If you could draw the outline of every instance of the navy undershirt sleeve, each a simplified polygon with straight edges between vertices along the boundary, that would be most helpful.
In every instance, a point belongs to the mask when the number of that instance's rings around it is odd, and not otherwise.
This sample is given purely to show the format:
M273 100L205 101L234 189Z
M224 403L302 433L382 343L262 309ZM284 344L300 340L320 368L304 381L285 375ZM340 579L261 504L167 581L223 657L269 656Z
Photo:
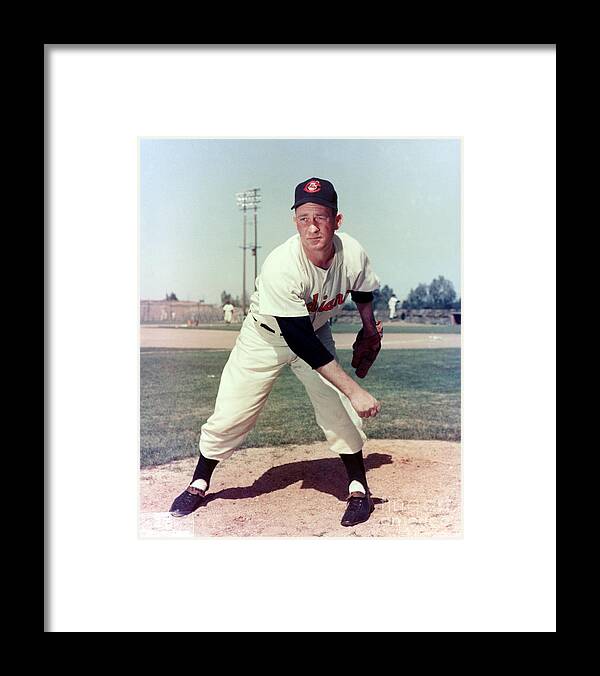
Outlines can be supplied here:
M352 300L356 303L365 303L373 301L373 292L370 291L366 292L355 291L351 291L351 296Z
M333 355L328 351L315 334L312 324L308 316L296 317L279 317L275 317L279 326L284 339L292 351L298 356L309 364L314 370L334 360Z

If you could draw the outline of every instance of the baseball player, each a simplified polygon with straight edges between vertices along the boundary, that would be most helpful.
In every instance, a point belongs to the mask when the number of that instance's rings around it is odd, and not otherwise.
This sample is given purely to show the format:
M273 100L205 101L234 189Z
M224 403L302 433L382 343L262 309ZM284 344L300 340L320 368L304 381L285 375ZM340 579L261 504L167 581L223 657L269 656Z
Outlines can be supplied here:
M189 485L173 502L170 511L173 516L186 516L203 504L214 468L233 454L253 428L279 373L287 364L304 385L331 451L340 456L348 477L348 498L341 525L352 526L367 520L374 508L367 482L362 452L366 436L362 428L362 419L377 416L381 404L345 372L338 363L329 319L341 311L348 294L355 301L363 324L353 346L352 366L358 377L364 378L380 350L382 334L381 323L375 321L372 308L373 290L379 288L379 282L361 245L346 233L337 233L344 217L338 211L338 196L331 181L313 176L296 186L293 208L297 233L272 251L264 262L250 301L249 311L222 374L214 411L201 429L198 464Z
M396 306L399 301L398 300L393 294L389 301L388 300L389 318L391 321L397 317L396 312Z
M224 322L230 324L232 321L234 306L230 303L229 302L224 304L222 308L224 313Z

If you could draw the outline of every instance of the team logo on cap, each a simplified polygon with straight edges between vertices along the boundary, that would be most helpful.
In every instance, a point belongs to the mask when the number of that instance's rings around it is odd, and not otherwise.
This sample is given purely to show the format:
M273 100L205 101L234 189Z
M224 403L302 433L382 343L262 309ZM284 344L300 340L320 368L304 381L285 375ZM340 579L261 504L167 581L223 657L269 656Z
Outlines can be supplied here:
M306 184L303 189L307 192L312 193L313 193L317 192L321 190L321 185L319 181L317 180L313 180Z

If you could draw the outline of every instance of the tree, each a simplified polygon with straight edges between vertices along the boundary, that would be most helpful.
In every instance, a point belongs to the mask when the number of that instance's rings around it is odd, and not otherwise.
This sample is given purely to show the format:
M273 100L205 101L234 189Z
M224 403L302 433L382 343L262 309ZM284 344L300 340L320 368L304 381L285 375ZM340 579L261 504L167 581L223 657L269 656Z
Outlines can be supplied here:
M178 299L175 293L173 292L169 293L171 294L166 294L166 296L165 300L168 301L178 301Z
M386 284L380 289L376 289L373 293L373 309L387 310L388 306L389 299L394 295L395 295L393 289Z
M438 278L433 280L429 286L429 294L432 308L439 309L451 309L453 304L456 299L456 293L453 285L451 281L446 279L440 275Z
M235 305L235 303L233 303L232 295L225 290L224 289L221 293L221 305L228 303Z
M430 306L430 298L429 289L426 284L420 283L415 289L411 289L406 299L402 305L403 309L422 309Z
M421 283L415 289L411 289L406 299L402 304L402 309L423 309L427 308L436 309L456 309L456 293L452 282L440 275L428 285ZM460 310L460 298L457 305Z

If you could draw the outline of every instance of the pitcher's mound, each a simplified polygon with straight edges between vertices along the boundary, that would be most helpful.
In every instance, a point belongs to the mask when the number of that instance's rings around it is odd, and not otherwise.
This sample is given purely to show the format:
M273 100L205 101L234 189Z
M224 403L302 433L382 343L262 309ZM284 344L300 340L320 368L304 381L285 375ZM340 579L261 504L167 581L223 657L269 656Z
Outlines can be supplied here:
M461 496L461 455L459 442L408 440L369 440L363 450L369 485L375 504L375 510L368 521L351 528L340 525L347 495L347 484L345 470L339 458L330 452L325 443L242 449L215 469L205 504L189 517L174 518L168 512L172 501L188 485L198 459L191 458L141 470L140 505L140 537L258 536L269 537L373 536L378 537L456 537L462 535Z

